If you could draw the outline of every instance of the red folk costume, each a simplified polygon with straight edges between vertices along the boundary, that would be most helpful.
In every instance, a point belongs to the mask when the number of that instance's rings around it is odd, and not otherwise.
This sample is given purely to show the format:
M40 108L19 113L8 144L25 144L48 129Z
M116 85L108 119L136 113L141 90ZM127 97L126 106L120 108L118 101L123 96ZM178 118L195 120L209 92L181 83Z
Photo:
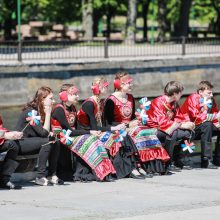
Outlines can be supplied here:
M216 116L216 115L219 111L218 107L214 99L213 100L212 106L208 111L208 107L199 101L202 97L199 94L195 93L187 97L186 101L184 103L181 108L182 112L188 116L189 116L190 120L196 124L197 125L201 124L206 121L210 121L218 128L220 128L220 125L217 117Z
M144 126L134 126L136 127L129 128L128 134L130 135L134 142L137 148L142 162L145 162L157 159L160 160L165 161L169 160L169 157L167 153L163 147L162 147L160 142L155 134L155 129L149 129L148 127ZM129 123L132 119L134 102L132 101L134 100L132 95L131 94L127 94L128 99L125 103L116 98L114 95L109 96L108 100L109 99L111 99L114 103L114 121L120 123Z
M123 103L119 100L113 95L109 96L108 100L109 99L111 99L114 103L114 121L120 123L129 123L131 121L132 115L132 108L134 104L133 101L133 96L131 94L127 94L128 98L127 102L125 103Z
M72 112L67 111L62 104L58 104L54 106L53 111L57 108L60 107L63 109L67 120L69 124L72 129L75 129L75 127L77 116L75 106ZM62 128L59 121L55 119L52 118L51 121L52 130L54 131L54 129L58 128L62 130Z
M117 153L122 145L121 144L120 142L115 142L114 140L114 136L115 136L112 132L108 131L104 132L103 131L101 135L99 138L103 143L106 149L109 150L110 155L114 157ZM87 127L91 127L91 126L88 115L87 116L86 111L85 113L81 107L80 109L77 113L77 117L79 124L86 128ZM98 105L96 101L91 97L90 98L86 99L84 103L88 101L91 101L94 105L94 115L97 120L98 109Z
M96 136L88 134L84 134L86 135L81 135L72 137L73 142L72 143L68 148L73 152L84 160L91 168L99 179L102 180L108 175L111 173L115 173L115 170L102 143L99 139L96 138ZM76 110L74 106L74 110L70 112L66 110L62 104L59 104L55 106L54 110L54 112L56 108L60 107L64 110L66 118L69 124L73 130L75 130L76 120ZM60 122L58 120L52 119L52 129L58 128L62 129Z
M77 114L78 122L83 126L90 126L90 124L89 119L87 115L83 110L81 107ZM97 118L98 108L98 106L94 99L91 97L87 99L86 99L84 103L90 101L94 104L94 112L95 118Z
M166 100L165 95L158 97L151 102L151 104L150 108L147 112L147 114L149 118L147 122L147 125L152 128L156 128L168 134L168 135L172 135L174 131L180 127L181 126L181 122L184 122L189 121L189 118L182 113L180 108L178 104L174 103L168 103Z
M3 137L5 132L9 132L8 131L7 129L3 127L3 122L1 116L0 117L0 145L2 145L4 143L5 139Z

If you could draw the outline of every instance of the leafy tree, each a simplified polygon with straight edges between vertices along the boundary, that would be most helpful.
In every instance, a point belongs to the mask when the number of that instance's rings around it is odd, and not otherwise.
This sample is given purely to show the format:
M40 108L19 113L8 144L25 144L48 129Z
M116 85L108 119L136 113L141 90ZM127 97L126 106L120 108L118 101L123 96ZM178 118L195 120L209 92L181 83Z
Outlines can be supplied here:
M12 0L2 0L0 4L1 8L0 14L2 26L4 31L4 38L5 40L9 40L12 39L12 29L15 29L16 23L12 16L13 12L16 11L16 1Z

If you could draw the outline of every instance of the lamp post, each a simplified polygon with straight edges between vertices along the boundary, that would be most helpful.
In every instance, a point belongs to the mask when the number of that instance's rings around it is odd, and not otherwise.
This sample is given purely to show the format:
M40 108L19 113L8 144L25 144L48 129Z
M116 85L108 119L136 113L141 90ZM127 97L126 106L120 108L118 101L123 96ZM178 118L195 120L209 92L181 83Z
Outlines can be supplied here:
M22 61L21 52L21 0L17 0L17 17L18 33L18 61Z

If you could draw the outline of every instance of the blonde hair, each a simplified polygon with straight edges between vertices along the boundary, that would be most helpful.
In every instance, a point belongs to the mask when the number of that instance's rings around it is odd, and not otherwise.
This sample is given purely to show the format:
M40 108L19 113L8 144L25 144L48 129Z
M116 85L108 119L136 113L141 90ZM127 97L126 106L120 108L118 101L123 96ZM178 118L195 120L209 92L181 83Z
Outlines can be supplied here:
M102 115L101 106L101 102L100 95L93 95L96 97L98 108L97 116L96 119L98 123L102 126ZM106 81L106 79L102 76L98 77L96 77L93 81L92 85L95 86L93 85L98 85L98 87L101 83L102 82Z

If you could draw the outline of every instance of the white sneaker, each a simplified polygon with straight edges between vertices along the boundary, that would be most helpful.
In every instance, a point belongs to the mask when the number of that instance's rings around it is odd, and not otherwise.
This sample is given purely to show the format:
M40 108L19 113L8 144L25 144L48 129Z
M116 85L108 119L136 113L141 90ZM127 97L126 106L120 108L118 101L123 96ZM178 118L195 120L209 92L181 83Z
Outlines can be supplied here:
M138 170L140 174L145 175L147 175L147 173L141 168L138 169Z
M60 179L55 175L51 176L50 176L46 179L50 182L49 183L56 185L63 185L64 183L64 181Z
M38 178L38 176L35 180L35 182L37 185L46 186L50 183L49 182L47 178L46 177Z
M138 176L141 175L138 171L137 169L133 169L132 171L132 175L133 174L137 176L138 174Z

